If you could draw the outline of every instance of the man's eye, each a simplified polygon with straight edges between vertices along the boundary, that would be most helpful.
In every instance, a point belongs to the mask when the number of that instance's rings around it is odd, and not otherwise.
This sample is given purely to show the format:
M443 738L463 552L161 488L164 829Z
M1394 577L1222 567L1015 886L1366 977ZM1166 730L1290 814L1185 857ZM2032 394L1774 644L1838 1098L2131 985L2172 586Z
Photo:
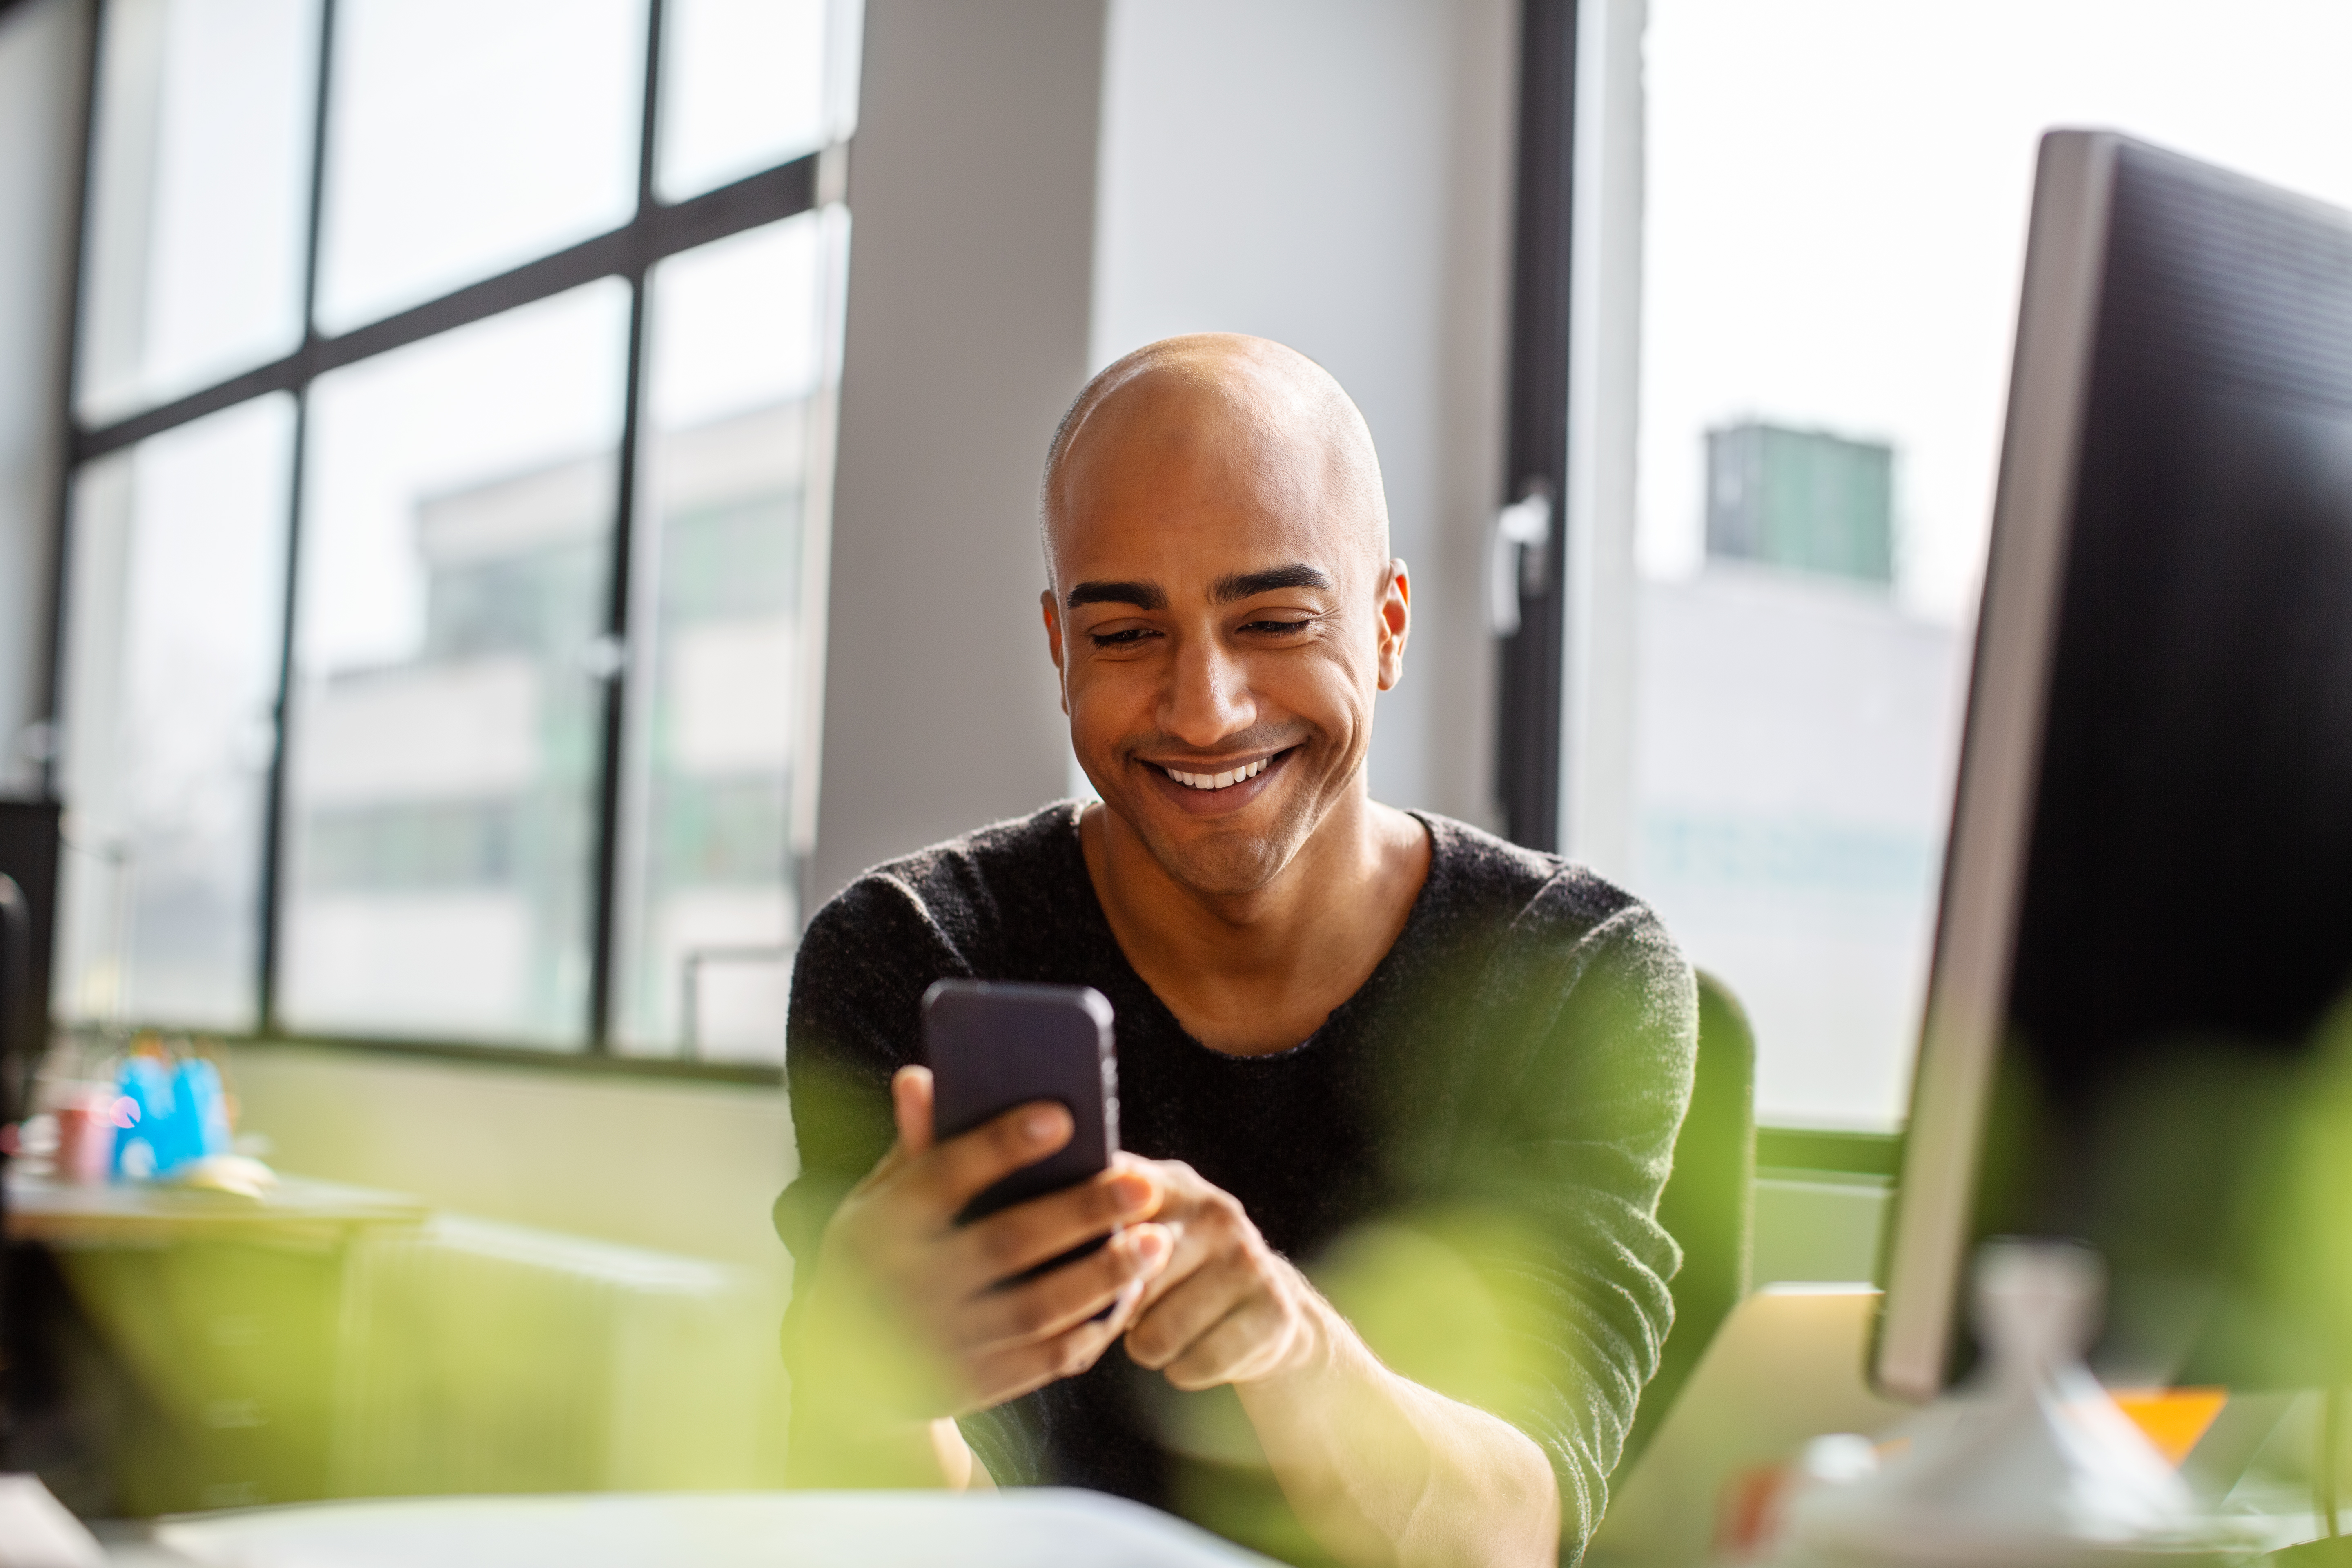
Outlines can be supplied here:
M1241 630L1260 635L1277 636L1297 634L1307 629L1313 625L1313 616L1291 619L1262 619L1244 624Z
M1153 634L1147 628L1127 628L1109 632L1090 634L1093 644L1102 649L1133 645Z

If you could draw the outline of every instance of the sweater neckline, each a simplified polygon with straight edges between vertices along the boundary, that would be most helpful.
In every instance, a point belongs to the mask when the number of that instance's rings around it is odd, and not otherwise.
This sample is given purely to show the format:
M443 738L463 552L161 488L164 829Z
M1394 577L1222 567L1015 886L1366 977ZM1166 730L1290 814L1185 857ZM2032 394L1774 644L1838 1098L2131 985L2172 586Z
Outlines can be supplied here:
M1061 838L1067 868L1081 893L1080 908L1087 939L1111 966L1123 989L1142 1002L1150 1016L1191 1052L1246 1072L1261 1064L1293 1063L1311 1052L1353 1016L1367 1001L1393 984L1396 973L1410 964L1410 955L1420 949L1444 900L1432 895L1443 878L1451 879L1456 842L1442 819L1414 808L1403 808L1422 826L1430 841L1429 868L1396 938L1359 987L1328 1014L1321 1025L1297 1044L1272 1052L1246 1055L1219 1051L1193 1037L1129 961L1108 921L1084 858L1080 825L1087 802L1075 799L1064 809ZM1123 1012L1121 998L1113 997L1115 1012Z

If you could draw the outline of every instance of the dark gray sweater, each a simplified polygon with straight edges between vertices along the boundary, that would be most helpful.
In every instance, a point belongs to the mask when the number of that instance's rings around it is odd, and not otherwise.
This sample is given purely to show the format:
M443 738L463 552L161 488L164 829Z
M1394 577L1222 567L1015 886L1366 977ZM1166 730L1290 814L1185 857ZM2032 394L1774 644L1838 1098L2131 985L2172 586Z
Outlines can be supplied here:
M891 1142L888 1076L921 1057L919 999L941 976L1095 985L1116 1008L1123 1147L1148 1158L1181 1159L1241 1201L1268 1243L1311 1271L1331 1257L1454 1259L1447 1267L1391 1268L1357 1321L1392 1365L1507 1419L1544 1447L1561 1487L1565 1561L1574 1561L1604 1507L1606 1483L1672 1318L1668 1281L1679 1255L1654 1218L1691 1082L1696 1008L1692 973L1650 910L1585 870L1443 817L1420 815L1433 846L1427 879L1396 942L1359 991L1298 1047L1266 1057L1226 1056L1192 1039L1123 956L1095 894L1079 847L1076 805L1066 802L874 868L821 910L806 931L793 979L787 1059L802 1174L777 1203L777 1226L807 1279L824 1223ZM1089 1486L1172 1510L1279 1556L1317 1556L1266 1477L1202 1435L1221 1429L1213 1395L1177 1395L1114 1347L1092 1370L962 1424L998 1481ZM1465 1312L1432 1279L1476 1279L1488 1305ZM1437 1302L1448 1321L1414 1318L1412 1301Z

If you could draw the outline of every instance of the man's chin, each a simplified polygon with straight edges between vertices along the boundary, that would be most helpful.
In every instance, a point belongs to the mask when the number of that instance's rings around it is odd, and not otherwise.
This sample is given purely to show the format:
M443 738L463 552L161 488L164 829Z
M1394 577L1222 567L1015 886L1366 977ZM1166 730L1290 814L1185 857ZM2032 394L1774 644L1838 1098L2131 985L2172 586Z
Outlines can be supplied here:
M1185 812L1160 800L1108 801L1172 880L1205 897L1242 897L1265 888L1289 865L1310 826L1295 801L1277 796L1258 799L1244 809L1211 816Z

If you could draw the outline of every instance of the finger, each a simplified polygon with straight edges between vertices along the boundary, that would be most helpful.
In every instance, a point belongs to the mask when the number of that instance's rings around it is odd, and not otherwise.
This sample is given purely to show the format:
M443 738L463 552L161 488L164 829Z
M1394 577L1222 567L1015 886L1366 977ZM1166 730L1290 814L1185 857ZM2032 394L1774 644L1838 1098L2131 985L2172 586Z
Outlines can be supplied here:
M1082 1373L1093 1366L1116 1336L1112 1327L1113 1320L1099 1323L1086 1322L1047 1341L993 1352L972 1363L969 1376L973 1397L964 1413L1006 1403L1055 1381Z
M1057 1151L1068 1142L1075 1131L1071 1113L1058 1102L1042 1100L1009 1110L969 1131L937 1143L927 1151L921 1179L932 1199L949 1217L959 1212L971 1198L1004 1176Z
M1200 1204L1164 1201L1153 1217L1169 1226L1175 1242L1169 1263L1149 1282L1140 1303L1145 1312L1223 1255L1232 1238L1231 1227Z
M1160 1163L1143 1159L1128 1152L1120 1152L1112 1153L1108 1169L1111 1173L1134 1173L1150 1184L1153 1193L1152 1206L1154 1215L1170 1202L1170 1184L1165 1167Z
M1255 1294L1209 1329L1162 1372L1169 1383L1180 1391L1193 1392L1230 1383L1248 1381L1276 1368L1281 1362L1297 1331L1296 1320L1271 1295Z
M919 1154L931 1147L934 1140L934 1078L929 1068L919 1066L908 1066L900 1068L892 1077L890 1089L899 1143L909 1154Z
M1255 1273L1241 1268L1201 1268L1153 1300L1148 1289L1127 1336L1128 1352L1138 1364L1154 1371L1171 1366L1213 1328L1264 1286Z
M965 1350L987 1352L1052 1339L1089 1320L1107 1307L1120 1305L1131 1318L1139 1283L1166 1260L1171 1245L1163 1228L1147 1224L1119 1233L1098 1250L1026 1283L977 1298L959 1317L956 1340Z
M986 1289L1128 1224L1148 1218L1159 1204L1159 1190L1147 1171L1117 1167L1057 1192L1034 1198L971 1224L952 1242L954 1275L971 1280L971 1289ZM1163 1231L1172 1252L1174 1237Z

